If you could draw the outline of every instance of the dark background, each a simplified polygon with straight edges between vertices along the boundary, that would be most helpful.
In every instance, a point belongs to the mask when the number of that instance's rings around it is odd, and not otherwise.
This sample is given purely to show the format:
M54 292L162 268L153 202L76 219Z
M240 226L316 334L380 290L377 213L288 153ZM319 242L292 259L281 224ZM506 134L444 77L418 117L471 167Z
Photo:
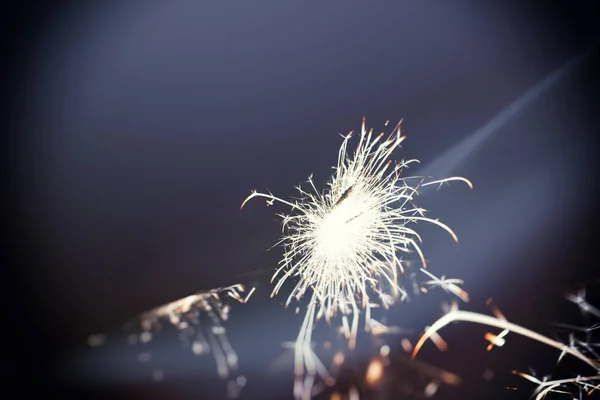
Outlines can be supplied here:
M6 187L3 296L5 347L2 372L21 392L34 391L56 396L144 398L211 398L225 392L206 357L203 369L166 334L154 351L166 353L162 368L170 379L159 385L148 379L124 350L84 350L88 334L115 330L122 322L144 310L203 289L237 283L260 284L252 302L234 308L229 333L248 381L247 398L289 398L292 370L271 374L266 366L281 353L277 343L295 338L300 319L276 301L268 301L268 277L282 251L265 252L278 239L280 228L273 209L258 200L239 212L239 206L251 189L270 190L284 198L294 195L293 187L314 172L317 184L325 183L343 134L359 127L363 114L374 127L402 118L407 139L396 158L419 158L423 164L414 170L440 177L461 174L474 182L474 192L457 183L426 194L420 203L456 230L459 245L438 230L424 227L424 250L434 273L463 278L473 301L465 309L485 311L484 300L492 296L510 320L552 334L548 322L579 320L578 310L560 298L564 292L597 280L596 257L598 93L598 7L591 1L509 6L504 2L340 2L221 1L133 2L23 4L4 10L4 124L8 134L2 147ZM424 351L421 359L457 373L466 381L458 388L444 388L435 398L526 398L531 385L509 375L512 368L552 373L556 352L517 338L491 353L484 352L483 329L459 326L445 330L451 352ZM422 305L400 305L402 323L418 332L440 315L438 298L433 296ZM480 377L486 368L496 372L490 383ZM541 82L558 69L560 76L545 85ZM107 367L86 369L101 358ZM531 89L529 100L513 103ZM506 391L504 386L519 386L519 392ZM497 115L513 104L513 112Z

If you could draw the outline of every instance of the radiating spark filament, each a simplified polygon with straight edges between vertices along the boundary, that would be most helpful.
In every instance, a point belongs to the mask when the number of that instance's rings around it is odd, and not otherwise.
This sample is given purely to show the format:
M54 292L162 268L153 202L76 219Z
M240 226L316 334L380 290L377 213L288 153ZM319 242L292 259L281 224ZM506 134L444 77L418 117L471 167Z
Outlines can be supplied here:
M467 292L457 285L462 284L465 282L459 279L446 279L444 275L442 278L438 278L428 271L422 268L421 267L421 271L426 274L434 280L425 282L426 285L435 286L441 287L444 291L451 293L455 295L465 302L469 302L469 296Z
M494 346L502 347L505 343L505 339L499 335L495 335L489 332L484 335L486 340L490 342L490 344L487 349L489 351Z
M440 384L438 381L434 380L429 383L426 387L424 391L424 397L429 398L433 397L439 388Z

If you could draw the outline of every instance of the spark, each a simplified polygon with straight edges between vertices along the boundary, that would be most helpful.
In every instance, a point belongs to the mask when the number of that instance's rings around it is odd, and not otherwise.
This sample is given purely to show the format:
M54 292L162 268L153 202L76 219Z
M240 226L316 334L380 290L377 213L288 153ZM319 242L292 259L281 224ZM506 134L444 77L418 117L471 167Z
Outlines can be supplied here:
M529 88L521 95L468 137L454 146L437 159L423 171L423 174L435 174L442 170L446 174L450 174L452 170L456 169L479 149L489 139L503 128L509 121L520 113L555 86L559 82L575 70L598 48L596 44L587 47L564 64L560 66Z
M216 363L218 375L223 379L229 379L232 372L237 369L238 357L227 338L224 323L229 319L230 307L226 302L224 298L231 298L241 303L246 303L254 292L254 286L247 294L245 287L240 284L200 292L151 309L126 322L123 328L128 330L135 326L141 327L141 332L128 334L127 341L130 345L140 344L145 345L151 342L157 333L165 326L171 326L178 330L180 339L194 354L198 356L208 353L212 353ZM230 379L227 383L228 398L237 398L240 391L245 384L245 376L238 376L237 379ZM104 345L106 341L106 334L97 334L88 336L88 346L95 347ZM146 350L138 353L137 359L140 363L149 364L152 360L152 354ZM152 379L156 381L162 381L165 376L163 370L157 369L152 372Z
M328 321L341 313L349 348L355 348L360 310L365 312L365 330L373 331L370 315L373 304L370 299L379 300L386 309L395 301L406 298L406 291L398 282L398 274L404 271L401 259L403 254L416 253L426 269L426 262L419 245L421 237L410 225L420 222L428 222L444 229L458 242L457 237L449 227L436 219L425 217L426 211L412 203L423 186L439 184L454 180L461 180L472 186L465 178L450 178L426 183L424 177L402 177L404 169L419 161L415 159L393 163L390 157L403 141L399 123L386 140L383 134L375 136L372 129L367 130L364 117L359 141L352 155L348 154L347 148L353 132L345 135L338 154L338 161L332 176L324 191L317 190L311 175L306 182L308 190L301 186L296 187L301 196L299 200L288 201L267 193L253 192L242 202L241 209L250 200L258 197L265 198L268 206L277 201L291 208L290 215L281 214L283 237L278 243L284 247L284 254L272 278L275 283L271 297L275 296L289 279L296 278L296 284L284 305L301 299L310 292L306 313L296 342L295 369L295 398L309 398L311 383L316 372L315 362L310 350L311 332L315 321L324 318ZM388 293L381 292L383 284L392 290Z
M462 383L462 379L458 375L435 366L431 365L419 360L404 356L395 357L395 360L404 364L424 375L426 377L440 382L449 386L457 386Z
M380 356L383 357L387 357L389 355L390 351L390 347L387 345L383 345L380 349Z
M426 398L429 398L433 397L439 388L440 387L440 383L434 380L435 381L432 381L427 385L425 389L424 394Z
M438 278L434 275L428 271L422 268L421 271L433 279L423 283L434 287L441 287L445 291L451 293L455 295L465 302L469 302L469 296L467 292L458 286L460 284L464 284L464 281L459 279L446 279L444 275L442 278Z
M413 353L413 358L415 357L422 346L427 339L437 337L437 331L454 321L462 321L476 323L501 328L558 349L575 357L586 363L596 369L599 368L598 364L577 350L564 345L560 342L551 339L538 333L511 322L482 314L458 310L455 310L448 313L441 318L437 320L434 324L427 328L425 332L414 348Z
M490 343L486 349L488 352L495 346L500 347L504 345L505 341L504 337L510 332L508 329L505 329L499 333L501 334L495 335L489 332L485 334L485 339L489 341ZM506 317L503 314L495 304L493 304L493 299L489 297L485 304L491 308L492 312L496 318L506 321Z
M586 301L586 289L580 289L577 294L568 293L564 297L569 301L577 305L580 309L583 314L590 314L597 318L600 318L600 310L592 305Z

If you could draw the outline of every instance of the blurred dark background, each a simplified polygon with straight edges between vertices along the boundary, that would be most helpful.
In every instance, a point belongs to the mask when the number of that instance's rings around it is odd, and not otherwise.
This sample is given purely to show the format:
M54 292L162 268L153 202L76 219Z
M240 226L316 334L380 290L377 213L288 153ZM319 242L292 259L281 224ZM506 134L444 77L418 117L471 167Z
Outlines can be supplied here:
M457 245L441 231L424 226L424 250L434 273L463 278L473 300L467 309L485 311L484 300L492 296L509 320L552 334L549 322L578 321L578 310L561 298L564 292L598 280L596 236L597 232L598 38L598 6L592 1L510 5L501 1L420 2L190 1L22 3L4 10L3 95L5 212L3 295L5 347L1 373L23 393L33 391L53 396L87 398L213 398L225 392L207 357L202 368L167 334L155 344L168 379L159 384L141 372L122 347L86 350L87 335L117 330L122 322L142 311L200 290L237 283L260 286L248 305L233 307L228 336L240 355L240 368L248 380L245 398L290 398L292 370L271 374L268 366L281 352L278 343L295 338L301 318L280 305L286 296L268 302L268 278L282 251L265 251L279 238L280 226L274 214L286 208L266 208L259 199L240 212L239 206L251 189L270 190L284 198L295 195L293 187L314 172L316 182L323 185L335 163L341 134L359 128L363 114L376 129L402 118L407 141L395 157L421 159L420 172L439 177L461 174L474 182L473 192L459 183L425 193L420 203L453 228L461 240ZM427 348L421 359L464 377L460 388L442 388L435 398L527 398L531 386L509 374L512 369L552 372L556 352L517 338L487 354L482 336L486 329L458 325L442 332L452 349L447 355ZM401 322L419 332L441 314L436 296L421 305L400 306ZM487 368L495 372L489 382L480 377ZM506 391L505 386L519 386L519 391Z

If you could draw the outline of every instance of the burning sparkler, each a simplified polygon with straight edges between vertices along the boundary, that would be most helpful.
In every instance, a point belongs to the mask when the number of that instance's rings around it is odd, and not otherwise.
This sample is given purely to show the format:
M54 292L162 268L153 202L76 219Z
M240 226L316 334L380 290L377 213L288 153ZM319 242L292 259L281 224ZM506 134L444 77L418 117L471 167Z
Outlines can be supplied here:
M355 346L360 310L365 309L365 331L372 331L377 323L371 316L371 309L383 303L385 307L407 294L398 281L399 272L403 272L402 254L417 252L425 269L427 263L419 246L422 237L408 225L419 222L428 222L445 229L457 242L457 237L447 225L425 216L425 210L414 205L413 201L421 187L460 179L473 187L465 178L452 178L429 182L422 177L402 177L403 170L417 161L413 159L392 164L391 155L405 138L401 133L399 123L387 139L383 139L384 133L374 136L372 129L367 131L364 118L359 142L352 156L347 155L347 147L353 132L345 136L339 151L337 165L326 190L319 192L310 176L307 182L309 189L297 186L302 198L292 203L268 193L253 192L242 204L242 208L251 199L262 196L270 206L276 201L289 206L293 212L289 215L278 214L283 220L283 236L279 243L286 249L272 280L276 281L272 296L276 295L288 278L297 277L297 282L286 302L287 307L293 299L300 300L311 289L309 304L295 346L295 379L294 391L296 398L309 398L313 380L319 368L310 348L313 323L323 317L328 320L341 313L350 349Z

